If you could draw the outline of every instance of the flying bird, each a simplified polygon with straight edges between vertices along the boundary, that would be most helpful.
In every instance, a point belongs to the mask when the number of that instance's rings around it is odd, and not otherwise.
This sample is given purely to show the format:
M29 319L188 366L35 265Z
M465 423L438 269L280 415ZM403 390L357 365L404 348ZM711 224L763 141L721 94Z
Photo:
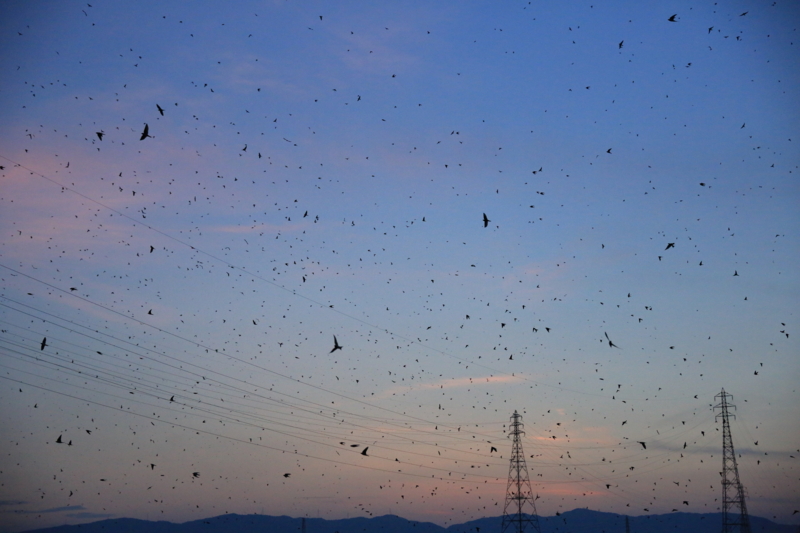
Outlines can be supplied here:
M618 45L618 46L620 50L623 46L624 40L622 41L620 41Z
M673 14L672 16L668 18L668 21L674 22L678 21L676 19L677 14Z
M199 478L200 474L199 472L193 472L192 475L195 478Z
M490 453L495 452L497 452L498 451L496 447L492 446L490 449Z
M342 346L338 344L338 342L335 335L334 336L334 346L332 350L328 353L332 353L337 350L341 350L342 348Z
M164 111L161 107L160 105L156 104L157 106L157 108L161 116L164 116Z
M646 449L646 443L641 441L636 441L643 446L643 449Z
M142 141L147 138L152 136L149 135L149 127L147 123L146 122L142 133L140 139L140 141Z
M490 221L485 213L483 213L483 219L484 227L488 227L488 224Z
M55 442L58 443L63 443L62 439L62 435L59 435L59 436Z
M286 473L284 474L283 475L284 478L289 478L291 475L291 473Z
M47 345L47 340L45 336L41 342L41 350L45 350L44 349Z
M606 332L604 332L604 334L608 342L610 348L611 347L617 347L619 350L619 347L612 342L608 336Z
M666 250L671 249L669 248L674 248L675 244L676 243L668 243L665 249Z
M106 134L102 131L97 131L96 134L99 140L102 141L103 135L105 135Z
M369 447L367 446L362 450L361 455L366 456L368 456L367 451Z

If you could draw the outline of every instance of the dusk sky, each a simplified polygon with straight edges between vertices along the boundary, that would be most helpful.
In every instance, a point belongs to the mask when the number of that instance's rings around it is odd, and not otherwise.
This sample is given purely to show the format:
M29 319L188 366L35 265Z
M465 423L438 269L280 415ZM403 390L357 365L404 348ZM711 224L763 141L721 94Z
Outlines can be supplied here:
M550 515L579 507L634 515L721 510L722 430L713 407L722 388L733 396L732 433L749 512L782 523L800 524L800 334L800 8L796 2L527 2L113 2L3 1L0 30L0 532L119 517L184 522L231 512L333 518L390 514L447 525L502 514L511 448L508 419L517 409L526 425L523 446L539 514Z

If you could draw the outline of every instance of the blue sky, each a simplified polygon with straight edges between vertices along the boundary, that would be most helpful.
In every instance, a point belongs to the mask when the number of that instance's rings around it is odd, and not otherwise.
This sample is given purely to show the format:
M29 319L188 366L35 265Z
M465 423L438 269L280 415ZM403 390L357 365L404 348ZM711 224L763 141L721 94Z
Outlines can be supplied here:
M215 4L71 2L36 4L9 2L2 21L0 255L2 342L0 512L8 532L115 515L181 521L230 512L327 517L394 515L446 524L502 513L510 447L505 427L514 409L524 414L528 466L542 515L579 507L633 514L718 510L722 431L711 406L723 386L738 406L733 433L750 512L789 524L798 496L798 206L797 9L790 3L542 3L239 3L221 10Z

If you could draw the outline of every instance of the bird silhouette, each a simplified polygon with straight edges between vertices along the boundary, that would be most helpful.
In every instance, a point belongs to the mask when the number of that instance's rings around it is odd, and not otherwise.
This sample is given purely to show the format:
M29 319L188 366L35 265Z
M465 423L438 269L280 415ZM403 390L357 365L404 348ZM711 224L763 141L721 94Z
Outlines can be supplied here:
M341 350L342 348L342 346L338 344L338 342L336 337L334 334L334 346L332 350L328 353L332 353L337 350Z
M41 342L41 350L44 350L47 345L47 340L45 336Z
M291 475L291 473L284 473L283 476L285 478L289 478Z
M666 250L671 249L669 248L674 248L675 244L676 243L668 243L665 249Z
M152 136L149 135L149 127L147 123L146 122L142 133L140 139L140 141L142 141L147 138Z
M63 443L62 439L62 435L59 435L59 436L55 442L58 443Z
M160 105L156 104L157 106L157 108L161 116L164 116L164 111L161 107Z
M646 443L641 441L637 441L638 443L642 445L643 449L646 449Z
M361 451L361 455L366 456L368 456L367 451L370 448L367 446Z
M105 134L103 131L97 131L96 134L99 140L102 141L102 139Z
M624 40L622 41L620 41L618 45L618 46L620 50L623 46Z
M193 478L199 478L200 474L199 472L193 472L192 474Z
M677 14L673 14L672 16L668 18L668 21L674 22L678 21L676 19Z
M619 350L619 347L612 342L608 336L606 332L604 332L604 334L608 342L610 348L617 347Z
M488 224L490 221L485 213L483 213L483 219L484 227L488 227Z
M490 449L490 453L495 452L497 452L498 451L496 447L492 446Z

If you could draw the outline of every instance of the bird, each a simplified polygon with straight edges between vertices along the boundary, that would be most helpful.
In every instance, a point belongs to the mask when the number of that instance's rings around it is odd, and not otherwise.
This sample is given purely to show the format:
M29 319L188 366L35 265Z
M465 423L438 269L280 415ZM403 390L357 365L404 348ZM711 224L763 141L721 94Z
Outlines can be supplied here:
M140 139L140 141L142 141L147 138L152 136L149 135L149 127L147 123L146 122L142 133Z
M612 152L612 148L609 148L607 151L608 154L611 154Z
M174 402L174 397L175 399L174 395L172 396L171 397L169 401L171 402Z
M97 131L96 134L99 140L102 141L103 135L105 135L106 134L102 131Z
M164 116L164 111L161 107L160 105L156 104L158 110L161 116Z
M41 342L41 350L45 350L44 349L47 345L47 340L45 336Z
M483 213L483 219L484 227L488 227L488 224L490 221L485 213Z
M85 430L87 434L91 435L92 431L91 433L91 430L87 430L89 429Z
M674 22L678 21L676 19L677 14L673 14L672 16L668 18L668 21Z
M195 478L199 478L200 474L199 472L193 472L192 475Z
M55 442L58 443L63 443L62 439L62 435L59 435L59 436Z
M361 451L361 455L366 456L368 456L367 451L370 448L367 446Z
M150 464L151 468L151 470L155 470L154 469L156 465L154 464Z
M622 425L624 426L627 422L627 420L626 420L624 421L623 421L621 425Z
M608 336L606 332L604 332L605 336L608 341L609 347L617 347L619 350L619 347L612 342Z
M674 248L675 244L676 243L667 243L667 245L665 249L666 250L671 249L669 248Z
M738 273L738 272L736 269L735 272L733 276L739 276Z
M620 50L623 46L624 40L622 41L620 41L618 45L618 46Z
M643 446L643 449L646 449L646 443L641 441L636 441Z
M335 335L334 336L334 346L332 350L328 353L332 353L338 349L339 350L343 349L342 348L342 346L338 344L338 342Z
M497 452L498 451L496 447L492 446L490 449L490 453L495 452Z
M155 248L151 245L150 248L150 253L154 253L153 252Z
M152 309L150 309L147 314L150 315L154 314L152 313Z

